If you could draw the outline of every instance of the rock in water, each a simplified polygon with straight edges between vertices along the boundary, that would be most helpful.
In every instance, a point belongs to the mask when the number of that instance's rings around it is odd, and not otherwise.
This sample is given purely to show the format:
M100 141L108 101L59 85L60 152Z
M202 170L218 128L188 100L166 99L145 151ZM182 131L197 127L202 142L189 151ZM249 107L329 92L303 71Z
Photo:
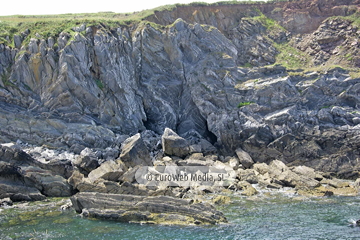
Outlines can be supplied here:
M190 148L189 144L186 139L185 139L181 137L172 130L166 127L162 136L162 140L163 152L166 154L172 156L170 155L177 156L183 158L187 156L190 152Z
M227 221L224 215L209 204L193 203L193 200L176 198L165 196L158 196L150 197L119 194L91 193L89 192L81 192L71 197L71 201L76 211L86 217L127 222L158 224L173 225L173 224L186 225L192 224L201 225L205 225L222 223L226 223Z

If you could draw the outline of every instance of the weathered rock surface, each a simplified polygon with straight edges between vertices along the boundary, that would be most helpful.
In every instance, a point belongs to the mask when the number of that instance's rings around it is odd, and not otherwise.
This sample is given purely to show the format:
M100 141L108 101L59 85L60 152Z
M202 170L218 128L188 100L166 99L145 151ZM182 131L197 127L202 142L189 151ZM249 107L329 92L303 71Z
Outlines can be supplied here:
M195 203L191 200L180 199L166 196L146 197L118 194L86 193L79 193L71 197L72 203L76 211L86 217L127 222L174 225L173 224L187 225L192 224L196 225L225 223L227 221L221 212L216 211L215 208L207 204Z
M0 194L0 199L8 197L13 201L25 201L42 200L47 197L59 197L70 196L73 194L73 190L64 177L56 173L59 168L59 164L55 164L55 168L50 167L46 164L37 161L21 150L15 147L12 148L8 147L0 146L0 183L1 187ZM62 166L62 169L66 168L66 164Z
M140 134L139 133L129 138L124 141L121 147L121 151L119 159L126 165L129 167L134 167L138 165L151 166L152 164L151 157L150 159L150 154Z
M232 4L219 4L216 6L204 6L200 4L191 6L181 6L171 11L160 11L155 14L148 17L147 19L156 23L166 25L170 24L180 17L188 22L212 25L223 31L231 30L233 26L237 24L242 18L250 16L256 15L255 9L258 9L267 16L280 22L284 27L292 32L299 33L308 33L316 30L322 21L329 17L337 15L343 16L350 15L356 11L356 7L359 1L343 0L315 0L310 3L305 0L300 0L296 1L278 1L274 2L257 4L256 2L236 5Z
M19 140L33 144L69 149L79 154L84 148L115 149L106 160L120 154L120 159L130 168L138 164L149 165L160 153L160 144L144 143L137 134L149 130L160 136L168 127L190 144L169 154L183 158L188 154L199 152L234 157L236 149L242 148L254 162L267 163L277 159L289 165L304 165L325 172L334 172L340 177L355 179L359 177L360 164L358 160L360 131L359 94L360 79L349 71L332 65L360 67L359 55L358 28L352 19L358 16L345 17L357 12L359 0L321 1L302 1L255 4L177 7L174 11L157 12L146 19L159 24L146 23L110 28L103 24L94 26L89 23L73 27L73 33L62 32L56 37L45 38L28 30L14 37L14 48L0 43L0 143ZM310 66L320 66L312 72L305 70L309 66L298 63L297 70L285 68L294 58L311 59ZM98 166L81 166L88 158L76 165L86 175ZM124 135L135 136L131 141L119 147ZM195 142L190 136L194 131L203 138ZM276 65L279 54L285 59L284 66ZM69 171L60 175L68 177L72 175ZM147 148L152 144L157 152ZM340 17L327 19L332 16Z
M87 175L88 174L100 166L98 158L95 155L95 154L90 151L83 150L78 157L74 160L73 164L82 172Z
M91 181L95 181L97 179L101 178L105 180L112 181L119 181L121 177L124 172L124 166L112 160L109 160L100 165L101 166L97 168L89 173L88 177Z
M240 148L239 148L235 151L238 158L239 158L240 162L244 168L250 168L254 163L254 162L250 155L246 152Z
M175 156L183 158L187 156L190 152L190 148L189 144L187 140L181 137L172 130L166 127L162 136L162 143L163 151L166 155Z
M239 181L234 183L234 185L229 188L241 190L241 194L250 196L257 193L256 189L253 188L251 184L258 184L261 188L278 189L285 187L292 187L299 195L314 196L328 196L333 195L354 196L359 194L359 188L356 187L356 182L342 180L332 177L329 178L324 176L323 173L315 171L314 169L304 166L289 167L279 160L273 160L270 164L262 163L255 163L251 169L237 169L237 175Z

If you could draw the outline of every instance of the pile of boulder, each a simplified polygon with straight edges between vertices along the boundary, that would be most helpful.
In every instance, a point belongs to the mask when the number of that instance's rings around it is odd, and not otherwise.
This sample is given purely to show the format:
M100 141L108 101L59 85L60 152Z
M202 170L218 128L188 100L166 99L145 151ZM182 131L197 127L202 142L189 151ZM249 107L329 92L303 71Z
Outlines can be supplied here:
M357 195L359 191L360 180L354 181L338 179L328 173L323 173L306 166L287 166L284 162L277 160L267 163L255 162L247 152L240 148L236 149L236 155L226 157L215 154L216 150L207 140L192 138L186 139L167 128L162 136L148 132L135 135L124 140L119 148L115 148L99 150L86 148L77 154L59 150L51 150L40 147L34 147L4 144L0 146L0 199L6 199L7 204L17 201L29 201L42 200L48 197L70 197L77 212L89 217L137 222L180 224L210 224L226 222L226 218L211 206L193 200L197 196L209 193L217 193L220 198L215 198L214 203L229 202L221 198L221 192L230 190L234 193L248 196L257 195L260 189L279 189L288 188L296 194L308 196ZM136 178L136 174L139 169L147 166L162 167L213 167L223 170L233 177L233 181L227 185L221 186L204 185L188 186L152 186L139 183Z

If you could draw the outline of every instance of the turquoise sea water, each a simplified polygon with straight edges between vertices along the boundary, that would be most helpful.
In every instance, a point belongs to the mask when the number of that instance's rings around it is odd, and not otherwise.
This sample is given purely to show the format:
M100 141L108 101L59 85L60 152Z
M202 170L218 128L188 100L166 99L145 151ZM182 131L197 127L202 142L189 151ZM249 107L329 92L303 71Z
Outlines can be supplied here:
M360 219L360 197L335 197L313 198L300 198L277 195L277 196L248 198L242 197L234 197L231 204L220 207L229 220L228 224L201 227L197 226L170 226L144 225L85 219L81 217L73 211L60 211L58 207L45 206L41 208L37 206L27 207L27 211L16 209L5 209L0 212L0 239L87 239L102 239L106 240L115 239L294 239L360 239L360 227L351 227L348 222L354 219Z

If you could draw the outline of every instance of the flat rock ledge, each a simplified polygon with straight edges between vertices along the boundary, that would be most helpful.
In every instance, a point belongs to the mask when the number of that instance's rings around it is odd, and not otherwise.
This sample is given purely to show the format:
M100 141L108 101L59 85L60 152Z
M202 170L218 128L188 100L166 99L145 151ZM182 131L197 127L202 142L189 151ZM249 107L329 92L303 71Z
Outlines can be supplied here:
M222 223L226 223L227 221L222 212L216 210L215 207L209 204L197 203L190 199L182 199L166 196L154 196L150 197L121 194L112 194L89 192L81 192L71 197L71 201L76 211L85 217L108 220L113 220L122 222L126 222L146 224L183 225L210 225Z

